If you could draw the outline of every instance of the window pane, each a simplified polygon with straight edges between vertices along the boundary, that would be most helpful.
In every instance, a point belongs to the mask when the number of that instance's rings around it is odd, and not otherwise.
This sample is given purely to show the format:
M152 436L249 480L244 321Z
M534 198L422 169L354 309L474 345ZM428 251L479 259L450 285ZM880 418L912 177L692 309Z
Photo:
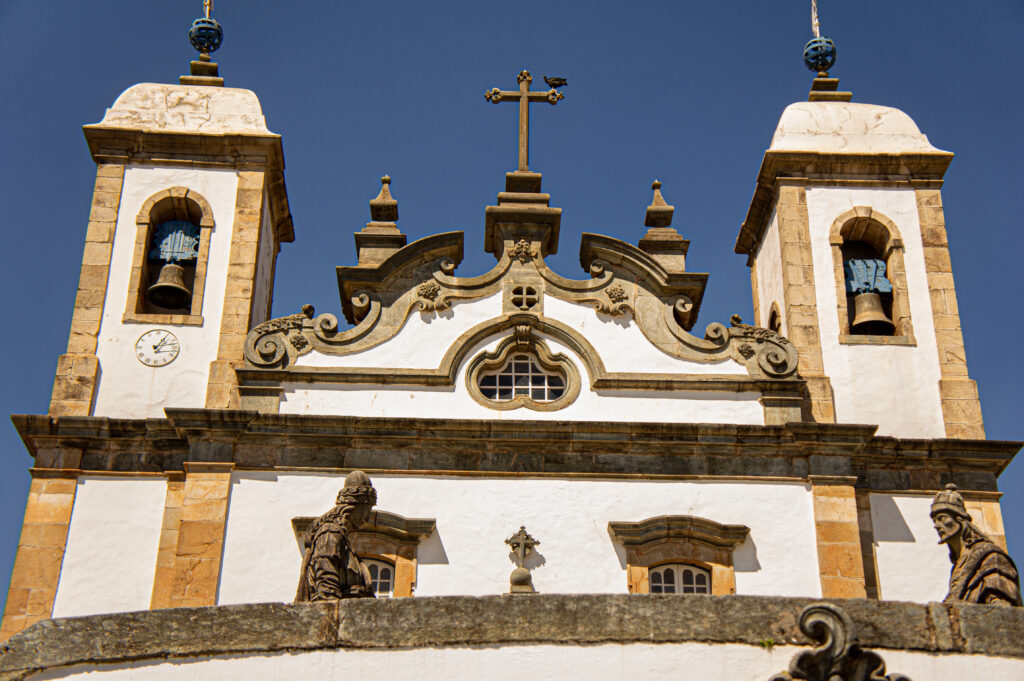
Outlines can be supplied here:
M685 585L692 585L694 582L694 575L692 570L688 569L681 569L682 577L682 583Z
M498 392L498 399L500 400L502 399L509 400L513 398L512 388L501 388Z
M540 373L536 373L530 377L530 381L533 386L544 386L546 377L545 375Z
M496 385L497 381L497 377L494 375L486 375L481 378L480 385L492 387Z
M562 377L557 375L553 375L548 377L548 382L549 386L556 387L564 387L564 383Z
M513 382L513 377L510 375L503 375L505 374L499 376L499 385L503 387L511 387Z
M528 386L530 383L530 377L527 375L515 375L515 386Z

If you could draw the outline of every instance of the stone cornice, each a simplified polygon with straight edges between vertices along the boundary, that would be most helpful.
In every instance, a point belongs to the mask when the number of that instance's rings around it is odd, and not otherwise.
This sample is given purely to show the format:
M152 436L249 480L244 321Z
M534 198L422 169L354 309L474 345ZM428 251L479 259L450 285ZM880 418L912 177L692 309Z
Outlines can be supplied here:
M798 626L800 613L812 599L750 596L537 595L521 598L503 596L354 599L321 603L284 604L276 603L169 609L58 619L41 622L10 638L0 650L0 681L20 681L44 670L80 664L95 665L129 662L140 664L228 655L256 655L279 651L387 649L457 646L631 644L730 643L762 647L767 639L777 645L812 646ZM961 604L885 602L863 599L835 600L856 627L863 648L1024 658L1024 609Z
M464 475L536 475L674 478L725 477L806 479L810 475L856 475L858 489L894 491L935 491L952 481L965 491L996 492L996 480L1023 444L1018 442L949 439L915 440L874 436L875 426L805 423L770 426L711 424L584 422L558 421L382 418L264 414L248 411L167 408L167 419L113 419L101 417L12 416L12 420L39 469L72 469L87 472L142 472L181 471L185 461L234 463L238 469L303 468L335 471L359 467L381 473L444 473Z
M764 155L751 204L736 241L734 252L751 256L756 253L770 217L778 181L785 178L812 183L818 180L832 182L872 180L890 186L905 184L912 186L923 181L932 182L941 181L953 157L952 152L941 152L890 154L853 154L777 151L767 150Z
M613 539L620 542L627 548L637 548L663 541L675 539L683 539L707 544L716 548L725 548L731 550L745 541L750 532L747 526L722 524L715 521L699 517L678 515L672 516L663 515L636 522L609 522L608 530Z

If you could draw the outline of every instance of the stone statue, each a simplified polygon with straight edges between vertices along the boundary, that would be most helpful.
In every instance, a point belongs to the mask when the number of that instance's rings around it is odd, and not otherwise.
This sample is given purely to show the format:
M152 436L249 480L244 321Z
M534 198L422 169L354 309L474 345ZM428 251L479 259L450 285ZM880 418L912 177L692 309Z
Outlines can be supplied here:
M376 502L376 492L368 476L363 471L353 471L346 477L343 488L338 494L335 507L313 522L308 531L309 538L301 569L295 602L316 601L360 597L373 597L369 573L349 544L347 535L358 529L368 521L372 507Z
M971 522L972 518L967 512L962 497L954 484L947 484L945 490L938 493L933 500L930 514L939 537L939 542L948 545L950 559L953 564L950 580L950 589L943 602L961 602L1015 606L1022 605L1018 570L1013 561L1005 551L995 544Z

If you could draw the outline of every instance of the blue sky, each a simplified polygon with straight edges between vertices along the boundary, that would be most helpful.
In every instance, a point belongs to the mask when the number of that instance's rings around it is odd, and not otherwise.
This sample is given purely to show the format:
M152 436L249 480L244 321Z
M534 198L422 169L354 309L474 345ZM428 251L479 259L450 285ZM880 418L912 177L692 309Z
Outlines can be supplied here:
M257 92L270 129L284 136L287 182L297 241L283 246L277 269L274 315L286 315L311 302L321 312L340 309L334 267L355 262L352 232L365 225L381 174L390 173L401 216L399 225L411 240L455 228L466 232L466 258L458 272L466 277L487 270L491 256L483 253L483 215L516 162L516 107L487 105L482 94L491 87L514 89L517 72L563 76L570 82L558 107L532 106L531 167L544 173L544 188L563 211L560 252L549 263L564 276L582 277L577 255L581 232L603 233L634 242L640 237L652 179L661 179L666 199L676 206L674 226L691 241L688 269L711 274L697 329L736 313L752 319L749 271L732 246L749 205L760 160L785 105L805 99L812 75L801 63L802 46L810 37L809 0L706 2L408 2L271 2L267 0L219 0L214 13L225 29L225 44L215 55L227 84ZM1017 0L959 2L952 0L821 0L822 31L839 45L835 74L858 101L894 106L908 113L936 147L957 152L942 190L970 373L978 381L989 439L1024 440L1020 338L1024 336L1020 292L1022 153L1022 80L1017 69L1024 5ZM45 414L57 357L66 345L95 171L79 126L98 121L120 92L136 82L175 82L194 54L184 34L201 9L200 0L166 2L4 0L0 5L2 183L8 241L0 253L0 287L8 304L7 331L0 335L5 366L0 412ZM0 426L0 589L6 594L32 463L12 426ZM1011 552L1024 564L1024 455L1000 479Z

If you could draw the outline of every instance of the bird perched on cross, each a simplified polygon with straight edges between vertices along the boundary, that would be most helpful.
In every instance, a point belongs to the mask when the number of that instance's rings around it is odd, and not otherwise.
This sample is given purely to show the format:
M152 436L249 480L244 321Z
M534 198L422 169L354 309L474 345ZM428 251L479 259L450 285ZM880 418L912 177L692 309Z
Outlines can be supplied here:
M549 87L558 89L567 85L567 81L565 78L557 77L551 77L543 76L543 80Z

